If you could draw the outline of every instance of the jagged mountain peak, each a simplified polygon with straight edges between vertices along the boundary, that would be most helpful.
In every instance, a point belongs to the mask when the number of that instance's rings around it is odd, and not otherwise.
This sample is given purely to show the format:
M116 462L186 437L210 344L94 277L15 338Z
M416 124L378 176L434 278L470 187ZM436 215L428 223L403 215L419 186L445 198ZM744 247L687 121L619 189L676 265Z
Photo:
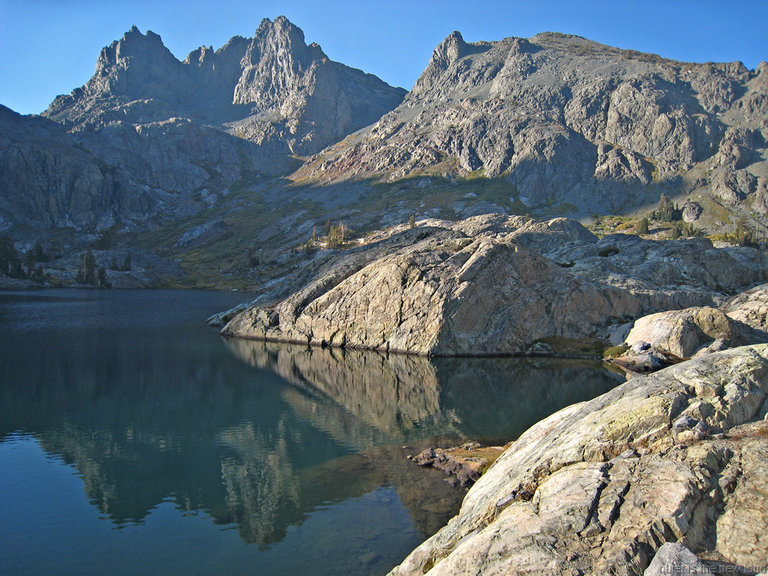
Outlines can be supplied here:
M135 58L161 60L166 64L170 62L179 63L163 42L161 36L149 30L144 35L135 24L123 35L120 40L112 42L109 46L102 49L97 65L97 73L102 72L110 73L109 69L120 63L124 69L133 63L128 63L128 59ZM139 65L146 64L143 60Z
M215 51L211 45L192 50L181 63L164 45L160 36L150 31L143 34L136 26L101 51L95 74L85 86L55 100L44 115L78 130L104 127L114 123L147 124L181 116L215 125L239 137L267 146L275 145L285 152L303 154L316 152L352 131L371 123L398 104L406 93L401 89L391 87L377 78L330 60L317 43L307 44L302 30L283 16L262 19L252 38L233 37L226 45Z
M435 48L432 58L432 62L436 65L447 66L452 62L465 55L468 47L467 43L464 40L462 34L458 31L453 31L448 37Z
M453 31L437 46L433 52L429 65L444 69L463 57L473 54L483 52L491 47L493 43L488 42L466 43L460 31Z

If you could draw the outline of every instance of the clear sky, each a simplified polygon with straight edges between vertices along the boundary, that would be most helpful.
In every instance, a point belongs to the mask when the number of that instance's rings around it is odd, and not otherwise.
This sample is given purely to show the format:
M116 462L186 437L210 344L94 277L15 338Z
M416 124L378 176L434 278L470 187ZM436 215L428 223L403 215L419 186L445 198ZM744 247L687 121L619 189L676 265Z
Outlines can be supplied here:
M0 103L24 114L43 112L54 97L84 84L92 76L100 49L121 37L135 23L143 33L151 29L180 60L201 44L221 48L233 35L252 37L262 18L284 15L304 31L307 42L318 42L329 58L374 74L391 84L410 89L426 65L435 46L454 30L461 31L466 41L497 40L510 36L529 37L545 30L575 34L606 44L658 54L682 61L741 61L752 69L768 57L768 0L355 0L214 0L0 0Z

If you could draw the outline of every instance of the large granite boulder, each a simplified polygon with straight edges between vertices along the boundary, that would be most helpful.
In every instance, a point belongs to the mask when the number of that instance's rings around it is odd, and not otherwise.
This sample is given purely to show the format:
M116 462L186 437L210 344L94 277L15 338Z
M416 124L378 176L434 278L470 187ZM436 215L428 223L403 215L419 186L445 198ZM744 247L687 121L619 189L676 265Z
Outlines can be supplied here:
M628 346L632 347L645 342L654 348L681 358L687 358L717 341L723 348L747 344L747 336L740 323L733 320L720 310L710 307L693 307L687 309L662 312L642 317L636 321L625 341Z
M639 302L625 291L581 280L509 238L481 235L471 239L457 232L452 235L437 230L433 239L430 229L421 229L414 237L415 243L377 259L340 281L314 284L294 294L272 309L252 308L238 315L224 327L223 334L251 338L396 351L427 355L471 355L524 353L537 339L556 338L561 345L566 340L594 336L597 329L610 321L638 314Z
M768 549L764 528L768 523L768 502L766 498L768 455L768 422L759 419L768 394L768 344L732 349L679 364L649 376L635 378L593 400L568 407L535 424L510 447L469 491L458 514L441 530L411 553L390 575L587 574L641 575L664 542L680 542L692 551L718 557L731 567L767 565Z

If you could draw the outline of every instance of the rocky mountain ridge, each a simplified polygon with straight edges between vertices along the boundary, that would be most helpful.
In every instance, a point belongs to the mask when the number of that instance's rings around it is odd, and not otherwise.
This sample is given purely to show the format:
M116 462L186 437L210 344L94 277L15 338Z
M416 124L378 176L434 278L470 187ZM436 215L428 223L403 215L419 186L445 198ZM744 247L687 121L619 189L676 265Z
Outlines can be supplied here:
M19 242L51 242L63 235L72 244L86 247L107 230L125 236L158 230L169 224L184 227L200 213L210 210L234 188L253 186L294 169L300 163L294 156L318 151L323 147L372 122L399 103L406 91L391 87L374 76L330 60L317 44L305 44L303 32L282 16L274 21L264 19L252 39L235 37L219 50L203 47L191 53L183 62L176 59L154 32L141 33L136 27L101 51L93 77L84 86L54 100L42 117L23 117L6 108L0 109L0 182L3 192L0 202L0 228Z
M768 139L768 63L750 71L741 64L699 64L675 62L652 55L609 47L574 36L546 32L530 38L509 38L495 42L468 43L455 31L436 48L429 64L401 105L356 137L327 150L299 170L298 177L325 183L361 178L395 181L420 174L448 180L470 177L497 178L509 197L531 210L560 207L576 214L617 213L655 201L661 191L673 195L701 193L728 207L744 201L764 217L768 174L765 152Z
M385 112L397 105L405 94L404 90L391 87L374 76L330 60L316 43L307 45L302 31L282 16L272 21L264 19L251 39L235 37L217 51L204 46L192 52L182 61L178 61L154 32L141 33L135 26L120 39L101 51L93 78L82 87L55 99L44 115L75 130L102 128L112 123L145 124L183 117L222 128L229 133L264 146L274 146L291 155L312 153L375 121Z

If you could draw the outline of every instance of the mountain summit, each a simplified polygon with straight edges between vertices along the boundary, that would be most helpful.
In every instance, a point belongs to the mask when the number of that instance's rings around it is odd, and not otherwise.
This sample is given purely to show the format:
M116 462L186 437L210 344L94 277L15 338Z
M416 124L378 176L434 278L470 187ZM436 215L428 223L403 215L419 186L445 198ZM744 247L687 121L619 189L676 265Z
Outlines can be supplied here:
M118 41L103 49L98 60L95 74L84 86L67 95L57 97L44 115L77 130L102 127L114 122L145 124L182 116L219 127L239 137L293 154L314 153L354 131L375 121L401 101L406 91L388 85L374 76L330 60L317 43L306 45L303 32L282 15L273 21L264 18L251 40L235 37L217 51L204 46L192 52L181 62L164 46L160 36L150 31L143 34L134 26Z

